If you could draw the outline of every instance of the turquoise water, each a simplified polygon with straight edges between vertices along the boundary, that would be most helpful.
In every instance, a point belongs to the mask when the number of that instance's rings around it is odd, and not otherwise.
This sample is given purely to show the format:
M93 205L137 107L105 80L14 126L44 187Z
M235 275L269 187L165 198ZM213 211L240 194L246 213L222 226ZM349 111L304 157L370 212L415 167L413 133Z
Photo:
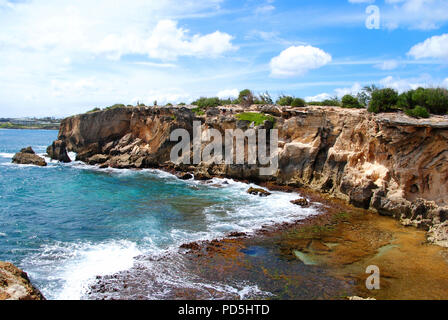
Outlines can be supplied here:
M254 197L246 193L248 185L230 180L214 179L212 183L206 184L195 181L183 181L170 174L156 170L125 170L101 169L78 162L67 164L52 162L46 167L10 164L14 153L29 145L39 154L44 154L46 148L57 136L57 131L33 130L0 130L0 260L13 262L28 272L34 284L50 299L84 299L88 285L99 275L106 275L129 269L134 265L136 257L143 255L156 256L176 251L180 244L194 240L219 238L229 232L238 231L250 232L266 224L296 220L315 213L313 209L303 209L288 203L299 195L277 192L267 198Z

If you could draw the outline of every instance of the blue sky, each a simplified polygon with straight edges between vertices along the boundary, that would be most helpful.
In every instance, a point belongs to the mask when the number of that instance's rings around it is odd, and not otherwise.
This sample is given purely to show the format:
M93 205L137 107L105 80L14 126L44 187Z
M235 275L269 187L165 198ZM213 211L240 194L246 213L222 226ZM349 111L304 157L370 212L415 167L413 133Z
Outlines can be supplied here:
M400 91L421 86L448 86L448 0L305 0L285 1L279 0L241 1L219 0L176 1L172 0L100 0L96 1L34 0L11 1L0 0L0 117L33 116L65 116L116 103L135 103L139 101L150 105L155 99L161 104L168 103L189 102L200 96L233 96L240 90L248 88L258 92L269 91L271 95L288 94L314 100L358 92L363 85L374 83L395 88ZM379 29L366 28L366 20L370 17L368 6L378 11Z

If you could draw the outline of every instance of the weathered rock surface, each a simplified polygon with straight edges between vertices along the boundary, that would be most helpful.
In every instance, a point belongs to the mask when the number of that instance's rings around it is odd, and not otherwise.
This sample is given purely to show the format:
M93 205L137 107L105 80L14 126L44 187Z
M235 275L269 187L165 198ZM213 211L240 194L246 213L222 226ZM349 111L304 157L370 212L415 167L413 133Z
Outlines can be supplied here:
M307 207L309 206L309 202L308 200L304 198L299 198L301 199L293 200L291 202L292 204L297 205L303 207Z
M41 157L35 154L35 153L31 147L26 147L28 148L23 148L20 152L16 153L12 159L12 162L18 164L29 164L39 166L46 166L47 164L45 160Z
M67 153L65 141L61 140L57 140L52 143L52 145L47 148L47 153L50 158L61 162L67 163L72 162Z
M238 120L235 115L242 111L261 112L275 116L279 139L278 149L279 165L277 172L270 176L259 176L259 165L237 165L215 164L211 161L202 162L197 165L171 166L179 171L192 172L197 179L206 179L217 176L253 181L272 181L282 185L305 186L348 201L355 206L377 210L380 214L392 216L408 224L427 230L432 229L438 238L448 237L448 226L444 223L448 206L448 117L434 116L428 119L415 119L402 114L372 114L363 109L345 109L334 107L314 107L296 108L255 105L244 109L239 106L222 106L205 116L197 117L188 107L122 108L71 117L62 121L58 139L66 142L68 150L77 152L79 159L88 162L91 157L102 153L103 157L97 156L98 164L107 159L102 165L120 168L166 167L170 160L170 150L177 142L170 142L170 133L176 128L185 128L191 135L193 120L201 121L205 127L219 130L224 135L226 129L248 129L250 123Z
M5 262L0 262L0 300L45 300L45 299L41 292L32 285L26 273L12 264Z
M261 197L266 197L270 195L271 195L271 193L263 189L259 188L254 188L252 187L248 189L247 192L248 193L252 195L257 195Z

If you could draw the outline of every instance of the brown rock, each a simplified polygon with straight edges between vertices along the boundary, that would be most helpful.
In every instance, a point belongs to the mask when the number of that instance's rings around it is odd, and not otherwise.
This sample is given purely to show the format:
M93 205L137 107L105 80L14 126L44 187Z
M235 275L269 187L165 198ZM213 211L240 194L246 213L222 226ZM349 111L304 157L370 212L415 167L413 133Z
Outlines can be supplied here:
M248 193L252 195L257 195L261 197L266 197L270 195L271 195L271 193L265 190L260 188L255 188L251 187L247 190L247 194Z
M309 206L309 202L308 200L304 198L300 198L300 199L290 201L292 204L297 205L303 207L307 207Z
M46 166L47 164L43 158L35 154L31 147L23 148L20 152L16 153L12 159L12 163L21 164L29 164L39 166Z
M26 273L12 264L5 262L0 262L0 300L45 300L45 299L41 292L32 285Z
M101 154L97 154L91 157L87 160L87 163L91 165L100 164L104 164L109 158L109 156Z
M61 140L57 140L52 143L52 145L47 148L47 153L50 158L59 161L66 163L72 162L67 153L65 141Z

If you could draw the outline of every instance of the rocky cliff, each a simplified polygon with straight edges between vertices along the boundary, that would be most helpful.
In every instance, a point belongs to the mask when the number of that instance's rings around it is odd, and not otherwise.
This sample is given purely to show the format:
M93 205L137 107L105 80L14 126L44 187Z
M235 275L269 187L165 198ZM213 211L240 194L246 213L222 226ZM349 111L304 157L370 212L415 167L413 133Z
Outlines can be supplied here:
M45 299L38 289L35 288L30 282L27 274L17 267L10 263L4 262L0 262L0 300L45 300Z
M345 109L333 107L317 107L295 108L272 106L253 106L244 110L238 106L228 106L208 110L205 115L198 116L188 107L120 108L75 116L65 119L61 124L57 145L65 144L68 150L77 152L78 160L104 167L127 168L159 167L191 172L199 179L206 179L212 176L223 176L254 181L269 180L281 185L304 186L347 200L355 206L377 210L380 214L394 216L405 224L412 225L428 230L429 239L441 245L448 245L448 117L433 117L429 119L414 119L402 114L372 114L360 109ZM200 120L206 128L214 128L222 132L226 129L247 129L255 124L237 119L236 115L244 111L258 112L275 116L275 123L266 120L263 125L254 128L278 128L279 142L278 152L279 164L277 172L270 176L260 176L257 165L228 165L201 162L197 165L176 165L170 162L170 151L175 143L170 141L170 133L177 128L186 128L191 134L193 120Z

